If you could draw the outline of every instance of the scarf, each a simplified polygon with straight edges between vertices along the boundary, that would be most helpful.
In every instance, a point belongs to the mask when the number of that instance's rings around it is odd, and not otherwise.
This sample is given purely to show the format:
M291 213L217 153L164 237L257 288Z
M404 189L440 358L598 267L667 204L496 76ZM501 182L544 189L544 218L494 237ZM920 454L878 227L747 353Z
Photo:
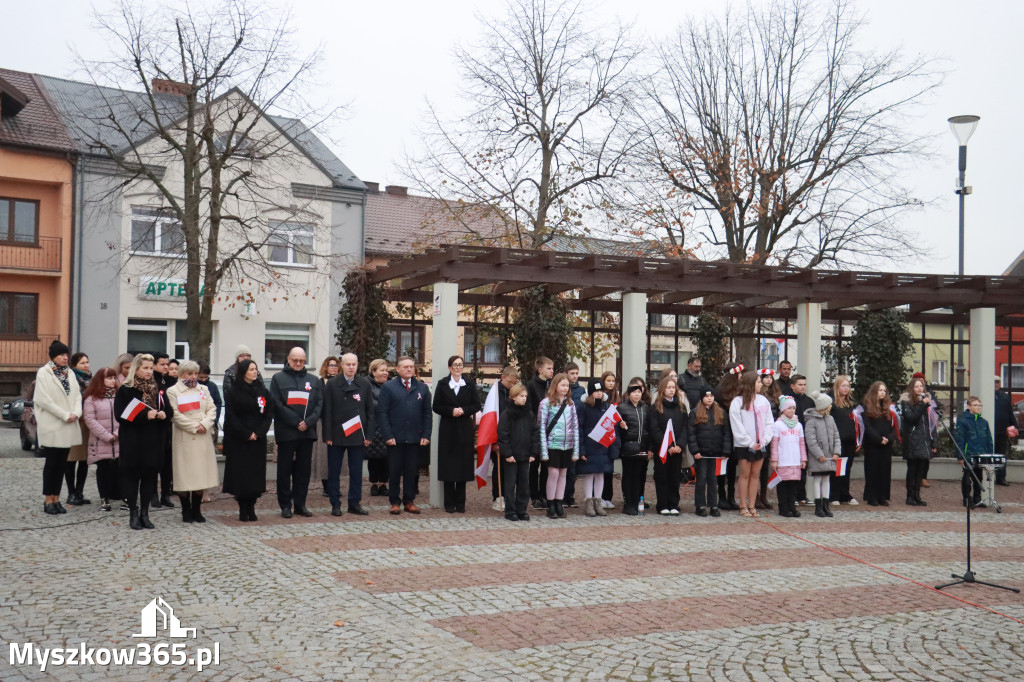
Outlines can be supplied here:
M198 384L198 378L193 378L191 379L180 379L181 383L187 388L192 389L196 388Z
M104 398L110 399L115 397L116 392L117 388L106 388L105 386L104 393Z
M68 373L68 366L60 366L52 361L48 363L56 377L60 382L67 395L70 395L70 387Z
M783 415L780 418L786 426L787 428L791 429L795 428L799 421L795 415L793 418L788 418Z
M73 368L72 370L79 384L83 389L89 382L92 378L92 374L88 372L83 371Z
M142 394L142 400L148 406L153 409L159 409L158 404L158 400L159 390L155 380L151 378L147 380L143 380L136 377L134 384L135 388L139 390Z

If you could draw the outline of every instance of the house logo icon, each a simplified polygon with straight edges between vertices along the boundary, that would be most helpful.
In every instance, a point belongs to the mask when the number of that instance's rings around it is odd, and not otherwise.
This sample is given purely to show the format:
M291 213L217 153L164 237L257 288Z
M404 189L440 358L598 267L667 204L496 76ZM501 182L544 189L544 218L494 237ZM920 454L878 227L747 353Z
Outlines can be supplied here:
M142 632L131 636L138 638L154 638L158 636L158 630L162 630L169 638L179 638L196 637L197 628L185 628L181 627L179 619L174 615L173 610L160 596L152 600L141 612L141 625Z

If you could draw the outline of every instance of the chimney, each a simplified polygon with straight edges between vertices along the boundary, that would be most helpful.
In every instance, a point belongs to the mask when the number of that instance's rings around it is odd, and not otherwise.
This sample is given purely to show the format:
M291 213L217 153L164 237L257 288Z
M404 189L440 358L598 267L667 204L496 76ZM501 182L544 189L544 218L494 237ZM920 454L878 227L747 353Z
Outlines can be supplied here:
M376 194L380 193L380 186L379 182L364 181L365 186L366 185L368 193Z
M191 86L187 84L166 79L152 78L151 83L153 93L174 95L183 97L188 95L191 90Z
M408 196L408 188L404 186L388 185L385 189L386 193L390 195L403 197Z

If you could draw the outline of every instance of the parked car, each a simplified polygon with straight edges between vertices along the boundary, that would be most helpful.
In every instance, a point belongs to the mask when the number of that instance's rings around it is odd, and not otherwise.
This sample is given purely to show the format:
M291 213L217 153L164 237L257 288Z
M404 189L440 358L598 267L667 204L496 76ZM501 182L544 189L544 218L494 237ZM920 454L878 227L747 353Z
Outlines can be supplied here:
M36 423L32 401L23 401L23 410L19 430L22 450L27 451L34 451L38 454L38 444Z
M25 401L24 397L19 397L8 400L5 400L2 405L2 416L3 420L16 423L22 421L22 417Z

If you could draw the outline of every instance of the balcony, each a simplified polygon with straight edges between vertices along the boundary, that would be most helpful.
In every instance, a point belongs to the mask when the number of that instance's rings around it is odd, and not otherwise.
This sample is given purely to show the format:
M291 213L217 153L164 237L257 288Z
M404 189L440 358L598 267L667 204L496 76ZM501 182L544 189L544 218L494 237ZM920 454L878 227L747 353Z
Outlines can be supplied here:
M6 273L19 272L30 274L60 275L62 270L61 263L61 255L62 241L61 237L38 237L36 243L0 242L0 272Z
M48 361L48 350L51 343L60 337L56 334L41 334L31 337L18 337L12 336L0 337L0 371L34 371L40 367Z

